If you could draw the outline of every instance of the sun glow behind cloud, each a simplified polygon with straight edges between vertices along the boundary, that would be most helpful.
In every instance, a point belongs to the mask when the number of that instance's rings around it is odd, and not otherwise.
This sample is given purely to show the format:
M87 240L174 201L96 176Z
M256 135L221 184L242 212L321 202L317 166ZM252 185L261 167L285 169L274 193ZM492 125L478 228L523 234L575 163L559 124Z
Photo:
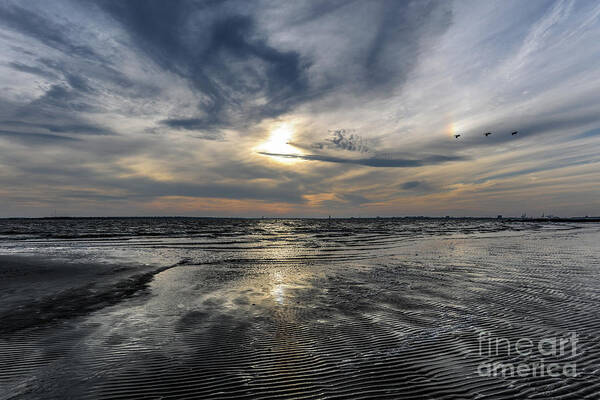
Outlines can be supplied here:
M256 149L256 151L265 153L278 154L301 155L302 153L295 147L289 144L294 134L293 125L290 123L281 123L271 131L270 135L266 141L259 145ZM290 157L282 157L269 155L267 156L279 162L287 164L294 164L303 160Z

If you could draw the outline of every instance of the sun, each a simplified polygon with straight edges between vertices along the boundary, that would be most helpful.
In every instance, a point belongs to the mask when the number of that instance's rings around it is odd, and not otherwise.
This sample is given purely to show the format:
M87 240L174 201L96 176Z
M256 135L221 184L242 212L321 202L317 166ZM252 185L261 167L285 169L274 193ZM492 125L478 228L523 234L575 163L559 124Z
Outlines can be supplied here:
M272 131L267 141L263 145L264 151L266 152L278 154L288 154L289 150L294 150L293 146L292 146L287 143L291 140L293 133L292 127L288 124L282 124L277 128Z
M299 155L301 154L296 147L289 144L294 134L293 126L288 123L282 123L272 130L268 139L256 148L258 151L282 163L293 163L301 160L296 158L283 156L284 155Z

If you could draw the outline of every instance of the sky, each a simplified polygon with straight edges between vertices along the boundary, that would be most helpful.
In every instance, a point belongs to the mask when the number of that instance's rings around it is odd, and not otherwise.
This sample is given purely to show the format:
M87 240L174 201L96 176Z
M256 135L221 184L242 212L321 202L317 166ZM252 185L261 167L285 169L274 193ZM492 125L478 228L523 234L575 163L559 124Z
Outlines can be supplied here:
M170 215L193 216L438 216L553 215L566 216L600 215L600 3L596 1L252 1L60 0L0 1L0 216L113 216Z

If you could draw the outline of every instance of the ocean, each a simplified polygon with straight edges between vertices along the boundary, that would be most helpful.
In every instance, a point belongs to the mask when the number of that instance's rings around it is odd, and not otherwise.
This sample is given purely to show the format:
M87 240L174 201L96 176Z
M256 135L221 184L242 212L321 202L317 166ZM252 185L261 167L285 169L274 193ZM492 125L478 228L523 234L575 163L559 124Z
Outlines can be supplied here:
M598 398L600 362L600 223L440 218L308 219L114 218L55 218L49 219L1 219L0 229L0 399L74 398L79 399L150 398L408 398L417 399Z

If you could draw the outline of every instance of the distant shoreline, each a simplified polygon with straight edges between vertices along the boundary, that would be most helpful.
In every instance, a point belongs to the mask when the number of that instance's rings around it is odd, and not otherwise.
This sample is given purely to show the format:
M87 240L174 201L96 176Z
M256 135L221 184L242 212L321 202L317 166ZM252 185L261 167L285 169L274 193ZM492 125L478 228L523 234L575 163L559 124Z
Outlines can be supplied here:
M484 220L514 222L600 222L600 216L590 217L551 217L553 218L539 217L526 218L518 217L458 217L448 216L444 217L414 216L380 217L274 217L221 217L199 216L105 216L101 217L87 216L64 216L62 217L0 217L0 220L77 220L102 219L106 220L113 219L187 219L210 220L335 220L339 221L350 220Z

